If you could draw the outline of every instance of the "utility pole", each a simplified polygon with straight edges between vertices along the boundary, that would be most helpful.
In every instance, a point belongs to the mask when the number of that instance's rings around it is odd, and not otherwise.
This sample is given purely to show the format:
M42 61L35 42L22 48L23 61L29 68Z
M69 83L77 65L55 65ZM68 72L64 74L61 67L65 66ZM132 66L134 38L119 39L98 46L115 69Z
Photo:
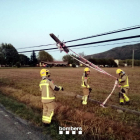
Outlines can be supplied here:
M132 68L134 68L134 51L138 49L134 49L133 47L132 58Z
M133 48L132 59L132 68L134 68L134 50Z

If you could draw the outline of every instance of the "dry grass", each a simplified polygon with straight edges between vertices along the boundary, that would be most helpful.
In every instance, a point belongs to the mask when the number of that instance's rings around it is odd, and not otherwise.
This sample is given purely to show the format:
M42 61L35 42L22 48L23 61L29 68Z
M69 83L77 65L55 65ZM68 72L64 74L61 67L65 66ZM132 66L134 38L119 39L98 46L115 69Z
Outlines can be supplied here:
M135 115L126 113L118 114L116 110L113 110L109 108L105 109L101 108L99 105L89 102L87 106L82 106L80 100L74 98L74 95L78 94L82 95L81 82L81 77L83 73L83 68L50 68L51 73L51 77L57 85L60 85L64 87L65 91L56 92L56 100L58 103L58 107L56 111L56 115L54 117L61 125L66 126L82 126L82 127L87 138L90 136L100 139L139 139L140 117ZM36 110L41 110L40 94L39 89L39 83L41 79L39 73L41 69L0 69L0 90L8 96L16 98L19 101L31 107ZM89 97L102 102L108 95L111 91L113 87L115 79L97 72L93 70L91 73L91 86L93 90ZM129 95L131 102L131 106L124 106L127 108L133 109L139 111L140 107L139 103L140 101L140 68L123 68L129 77L129 81L130 85ZM119 89L116 87L115 91L108 102L108 104L118 105L118 93ZM103 70L105 70L111 74L115 76L116 68L107 68Z

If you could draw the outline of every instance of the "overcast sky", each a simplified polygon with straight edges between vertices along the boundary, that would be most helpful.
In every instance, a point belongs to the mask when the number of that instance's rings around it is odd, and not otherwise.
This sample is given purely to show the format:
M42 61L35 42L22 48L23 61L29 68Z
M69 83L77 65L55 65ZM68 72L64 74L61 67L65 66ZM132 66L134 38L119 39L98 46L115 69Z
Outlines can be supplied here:
M117 1L109 0L0 0L0 43L11 43L19 52L28 50L43 49L52 47L56 46L50 46L38 48L18 49L19 48L35 46L48 44L55 43L49 35L50 33L54 33L62 41L66 41L98 34L131 26L140 25L140 0L115 0ZM140 29L136 29L136 30L99 37L94 38L70 43L67 43L68 46L78 44L97 41L122 37L136 35L140 35ZM75 53L79 53L83 52L87 55L98 53L102 52L121 45L108 45L106 46L102 46L86 48L74 49ZM48 51L57 60L61 60L63 55L65 55L64 51L61 53L58 51ZM132 39L120 41L118 42L140 41L140 37L136 39ZM23 53L30 57L31 53ZM107 44L118 43L116 42L105 43ZM98 46L96 45L89 45L92 46ZM86 45L82 47L87 47ZM35 53L38 54L38 52Z

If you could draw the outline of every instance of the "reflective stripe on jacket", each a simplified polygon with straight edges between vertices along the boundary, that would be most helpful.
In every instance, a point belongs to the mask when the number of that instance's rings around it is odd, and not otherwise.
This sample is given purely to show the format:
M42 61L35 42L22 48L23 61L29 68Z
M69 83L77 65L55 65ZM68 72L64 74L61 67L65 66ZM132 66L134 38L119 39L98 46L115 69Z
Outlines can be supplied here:
M82 85L81 83L82 88L90 88L89 84L90 82L90 77L86 76L88 77L85 77L85 73L82 77Z
M40 89L40 90L42 93L42 101L43 103L47 103L52 102L55 98L53 91L55 87L55 86L52 81L53 80L47 79L43 80L41 80L40 85L39 83Z
M128 77L125 73L124 75L120 76L119 83L120 86L121 84L121 88L126 87L130 88L129 87L129 84Z

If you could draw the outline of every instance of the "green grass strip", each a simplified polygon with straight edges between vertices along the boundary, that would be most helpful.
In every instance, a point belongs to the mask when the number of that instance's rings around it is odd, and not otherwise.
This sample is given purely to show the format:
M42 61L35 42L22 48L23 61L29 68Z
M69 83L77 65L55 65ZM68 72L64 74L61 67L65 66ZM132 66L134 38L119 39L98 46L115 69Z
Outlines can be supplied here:
M53 139L60 140L74 140L78 139L79 136L77 135L70 135L72 134L68 135L65 134L61 135L59 133L59 125L56 121L52 121L51 125L50 126L45 128L45 127L42 126L42 114L35 113L35 111L31 108L22 103L19 102L14 99L8 97L4 95L0 92L0 102L4 107L20 117L31 122L36 125L42 128L43 133L45 134L49 134ZM81 139L80 137L79 139Z

